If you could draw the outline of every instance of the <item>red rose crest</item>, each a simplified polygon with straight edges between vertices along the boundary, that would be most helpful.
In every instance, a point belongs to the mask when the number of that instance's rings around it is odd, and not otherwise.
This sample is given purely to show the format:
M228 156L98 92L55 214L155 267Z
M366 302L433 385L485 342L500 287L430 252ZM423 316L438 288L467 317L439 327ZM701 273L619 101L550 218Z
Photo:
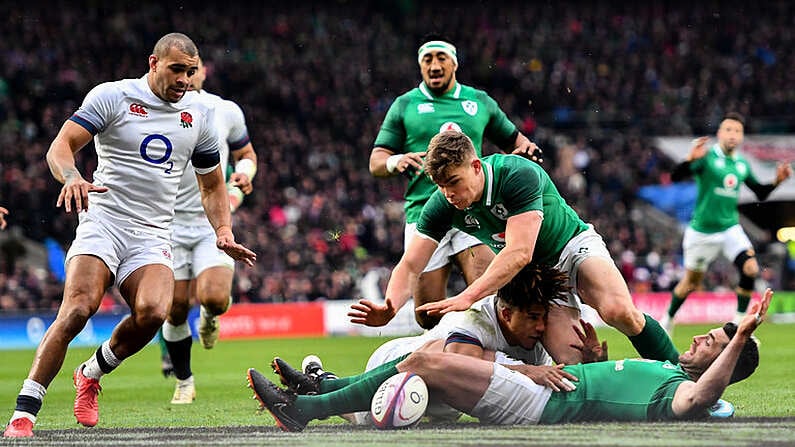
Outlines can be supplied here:
M187 112L182 112L180 118L182 127L185 128L192 127L192 123L193 119L191 114Z

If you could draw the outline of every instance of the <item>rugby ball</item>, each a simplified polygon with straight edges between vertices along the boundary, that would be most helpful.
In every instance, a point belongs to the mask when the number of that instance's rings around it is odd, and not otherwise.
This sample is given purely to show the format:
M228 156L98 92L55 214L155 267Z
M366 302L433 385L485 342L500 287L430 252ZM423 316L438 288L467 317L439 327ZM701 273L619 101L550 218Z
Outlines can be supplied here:
M425 412L428 402L428 390L426 384L420 376L409 372L402 372L391 377L381 384L372 399L370 415L375 426L380 429L393 429L408 428L418 424Z

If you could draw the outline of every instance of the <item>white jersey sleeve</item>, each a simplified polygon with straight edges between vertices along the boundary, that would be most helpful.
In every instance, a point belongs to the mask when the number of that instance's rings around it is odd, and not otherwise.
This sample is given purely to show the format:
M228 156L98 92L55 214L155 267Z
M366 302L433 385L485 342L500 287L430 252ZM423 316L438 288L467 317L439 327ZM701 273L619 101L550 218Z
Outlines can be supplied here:
M217 95L212 94L205 91L197 92L197 99L212 109L214 114L213 126L217 132L221 166L225 176L229 162L230 152L246 146L249 142L249 137L244 115L241 108L232 101L226 100ZM201 197L193 169L186 169L181 181L176 203L177 221L191 221L204 212L201 202Z
M88 94L80 107L70 119L94 134L94 143L97 155L97 167L93 174L93 184L109 188L105 193L89 193L89 206L94 207L109 215L158 230L167 232L173 217L175 200L180 180L190 159L198 169L210 170L219 164L218 132L209 124L213 118L212 109L194 101L195 97L189 92L179 102L173 103L162 100L152 92L145 76L138 79L128 79L99 85Z

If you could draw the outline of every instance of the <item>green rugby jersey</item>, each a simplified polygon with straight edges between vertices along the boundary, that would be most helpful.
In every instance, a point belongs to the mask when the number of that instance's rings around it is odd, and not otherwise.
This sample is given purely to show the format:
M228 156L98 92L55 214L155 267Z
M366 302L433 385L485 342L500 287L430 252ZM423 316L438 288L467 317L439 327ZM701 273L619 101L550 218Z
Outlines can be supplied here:
M739 214L737 208L741 184L746 183L750 186L760 185L752 172L749 163L743 157L735 152L732 156L727 156L717 143L707 151L705 156L691 162L690 169L694 176L698 190L695 210L690 225L694 230L704 233L714 233L726 230L730 227L739 223Z
M576 390L569 392L553 392L543 411L539 423L550 424L590 421L650 421L675 419L672 407L673 396L680 384L691 379L681 368L668 362L640 359L626 359L625 360L598 362L566 366L564 370L578 377L579 381L575 382Z
M441 191L437 190L431 197L424 208L417 226L419 232L439 242L452 226L474 236L497 252L505 247L505 232L507 219L511 216L534 210L542 211L544 216L533 254L533 262L555 265L564 246L575 236L588 228L571 207L567 205L548 175L539 165L518 155L495 154L482 158L485 179L482 198L465 210L458 210L448 202Z
M433 136L444 130L458 130L466 134L472 141L480 157L484 137L501 148L510 148L516 137L518 130L496 103L486 92L458 83L449 91L437 97L422 81L419 86L398 97L388 111L373 146L387 148L395 153L424 152ZM405 194L406 221L412 223L418 221L422 207L437 188L424 172L415 172L411 174Z

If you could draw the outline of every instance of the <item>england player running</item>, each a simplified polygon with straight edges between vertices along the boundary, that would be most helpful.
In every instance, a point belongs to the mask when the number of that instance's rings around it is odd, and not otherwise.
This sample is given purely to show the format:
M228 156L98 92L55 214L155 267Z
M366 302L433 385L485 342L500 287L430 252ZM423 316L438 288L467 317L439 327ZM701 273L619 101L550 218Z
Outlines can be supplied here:
M669 337L656 321L638 310L600 235L582 220L560 195L549 177L539 165L519 156L499 154L479 158L470 139L460 132L446 131L432 138L424 164L430 177L439 187L423 209L414 238L393 272L386 290L386 306L360 306L352 317L363 323L383 321L386 307L398 308L408 300L412 286L446 232L453 228L469 233L491 247L497 254L483 275L455 297L422 306L418 309L440 314L468 308L471 304L507 283L518 271L530 262L553 265L568 274L573 293L550 308L543 344L556 363L580 364L582 353L575 348L577 340L566 322L579 317L580 300L597 310L603 320L626 335L643 358L676 361L676 351Z
M173 304L162 333L177 381L171 404L188 404L193 402L196 394L190 359L192 343L191 329L187 319L194 294L200 304L200 317L198 325L199 338L205 349L211 349L217 340L219 332L219 317L231 306L231 292L234 269L234 260L215 245L216 237L202 206L202 199L195 175L187 169L182 177L176 203L172 232L175 284ZM219 135L221 172L226 172L230 152L235 164L235 170L227 184L232 212L242 202L244 194L252 192L252 181L256 171L257 158L249 138L244 115L241 109L236 103L203 90L203 85L206 78L206 68L200 58L198 71L191 79L192 87L197 93L196 100L214 109L214 126Z
M409 177L405 198L406 224L404 234L404 247L408 247L423 206L436 188L422 171L422 160L431 137L444 130L454 129L465 133L471 138L479 156L484 137L503 149L532 156L537 149L516 127L487 93L459 83L456 78L458 63L456 47L447 39L439 36L427 36L418 50L417 58L422 78L420 85L398 97L388 111L375 141L369 164L370 172L378 178L401 174ZM452 261L459 265L467 285L480 276L493 256L490 250L474 237L453 228L441 241L412 292L416 306L445 298ZM433 327L440 317L417 312L416 320L425 330ZM394 314L399 308L389 308L389 313ZM370 301L364 300L364 305L369 305Z
M76 394L74 412L77 422L85 426L95 426L99 418L97 396L100 390L100 378L146 345L165 321L174 291L170 230L180 178L191 160L199 182L206 213L216 233L218 246L233 258L253 266L255 254L234 241L227 192L219 164L218 137L212 124L212 109L195 100L199 93L186 92L198 67L198 50L190 38L181 33L171 33L160 38L149 58L149 71L144 77L100 84L89 93L81 106L63 126L50 147L47 158L53 176L64 185L56 203L68 212L79 213L79 223L74 241L66 256L67 269L63 300L57 316L40 343L29 374L17 398L15 410L4 433L5 437L30 437L47 388L62 366L69 342L80 332L97 309L106 288L116 284L131 310L97 351L74 371ZM93 183L86 181L76 169L74 155L93 138L98 159Z
M721 121L717 134L717 142L711 146L707 146L708 137L696 139L685 161L676 166L671 179L677 181L692 174L695 178L698 188L695 211L691 221L685 232L682 244L684 256L685 275L674 288L669 309L659 322L671 334L675 314L689 294L701 285L707 268L722 252L739 270L739 281L736 288L737 300L737 322L743 316L748 306L759 269L752 244L740 225L737 208L741 184L745 183L756 195L761 202L780 184L792 175L792 167L787 163L778 163L775 181L771 184L760 184L751 170L750 165L737 151L744 138L744 116L731 112Z
M302 431L311 420L336 414L367 410L376 391L385 380L400 372L411 372L422 377L431 393L451 406L479 419L483 423L508 425L547 424L599 421L646 421L704 419L708 416L708 409L718 400L728 385L744 379L753 373L759 362L758 345L751 335L764 319L773 293L767 288L760 302L753 305L751 312L737 325L730 323L695 337L688 351L678 356L679 364L642 359L627 359L566 366L563 370L579 379L574 390L558 393L535 382L525 375L496 363L457 354L420 350L392 361L362 375L328 380L326 393L316 395L295 395L279 388L253 368L248 370L247 378L256 398L273 416L279 427L286 431Z

